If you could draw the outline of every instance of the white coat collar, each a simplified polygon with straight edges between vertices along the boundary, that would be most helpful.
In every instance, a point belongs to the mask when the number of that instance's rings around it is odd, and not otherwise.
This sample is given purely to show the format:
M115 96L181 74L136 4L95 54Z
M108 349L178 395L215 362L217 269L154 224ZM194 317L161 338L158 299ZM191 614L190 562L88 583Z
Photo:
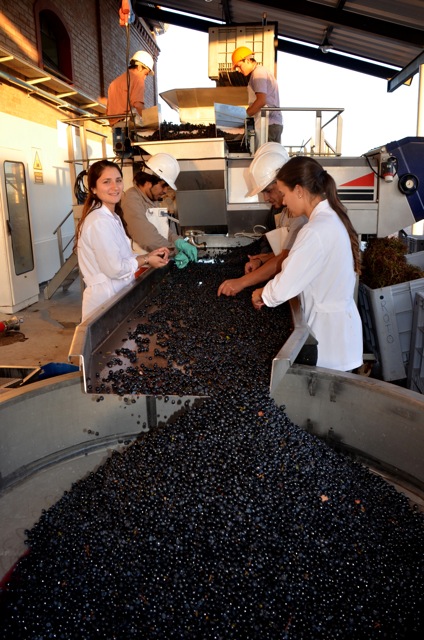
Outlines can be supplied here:
M328 199L323 200L317 204L311 213L309 218L310 220L320 213L322 211L330 208L328 201Z

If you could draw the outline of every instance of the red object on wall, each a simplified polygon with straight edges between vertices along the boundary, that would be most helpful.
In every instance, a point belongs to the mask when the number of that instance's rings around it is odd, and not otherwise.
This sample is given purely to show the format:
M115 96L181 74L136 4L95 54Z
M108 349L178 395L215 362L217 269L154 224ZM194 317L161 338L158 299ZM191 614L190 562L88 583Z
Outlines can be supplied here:
M127 26L129 22L129 20L131 13L131 4L129 0L122 0L121 6L119 10L120 24L120 26Z

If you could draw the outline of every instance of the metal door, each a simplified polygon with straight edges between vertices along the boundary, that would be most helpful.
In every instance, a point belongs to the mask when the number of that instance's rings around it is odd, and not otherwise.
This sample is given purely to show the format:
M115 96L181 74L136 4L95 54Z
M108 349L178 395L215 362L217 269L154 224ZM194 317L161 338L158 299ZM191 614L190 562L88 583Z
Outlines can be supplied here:
M22 159L17 151L5 150L0 155L0 267L2 275L0 279L0 312L13 314L38 300L39 290L34 255L26 176L26 166Z

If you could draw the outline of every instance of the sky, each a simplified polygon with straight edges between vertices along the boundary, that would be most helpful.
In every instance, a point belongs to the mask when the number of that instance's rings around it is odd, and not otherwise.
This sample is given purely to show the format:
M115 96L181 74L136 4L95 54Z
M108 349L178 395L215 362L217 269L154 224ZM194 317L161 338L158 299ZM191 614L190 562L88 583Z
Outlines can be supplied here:
M392 93L387 93L387 82L381 79L278 51L277 70L281 107L343 109L342 156L360 156L368 151L385 145L390 142L417 135L419 75L415 75L410 86L402 86ZM208 34L170 25L165 33L157 38L160 53L157 65L158 93L173 89L213 87L217 84L208 78ZM310 115L296 116L284 114L285 121L282 142L286 146L303 144L314 132L314 125ZM160 99L162 119L168 122L180 123L178 114ZM329 130L329 142L334 142Z

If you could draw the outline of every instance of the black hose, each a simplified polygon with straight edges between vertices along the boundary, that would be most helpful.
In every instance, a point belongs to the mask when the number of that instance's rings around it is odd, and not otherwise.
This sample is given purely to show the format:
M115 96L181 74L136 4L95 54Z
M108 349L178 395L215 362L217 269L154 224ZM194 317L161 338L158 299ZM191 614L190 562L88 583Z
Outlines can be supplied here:
M87 174L87 170L82 170L78 175L75 182L74 189L74 194L78 204L84 204L85 201L88 194L88 191L86 187L84 182L84 178Z

